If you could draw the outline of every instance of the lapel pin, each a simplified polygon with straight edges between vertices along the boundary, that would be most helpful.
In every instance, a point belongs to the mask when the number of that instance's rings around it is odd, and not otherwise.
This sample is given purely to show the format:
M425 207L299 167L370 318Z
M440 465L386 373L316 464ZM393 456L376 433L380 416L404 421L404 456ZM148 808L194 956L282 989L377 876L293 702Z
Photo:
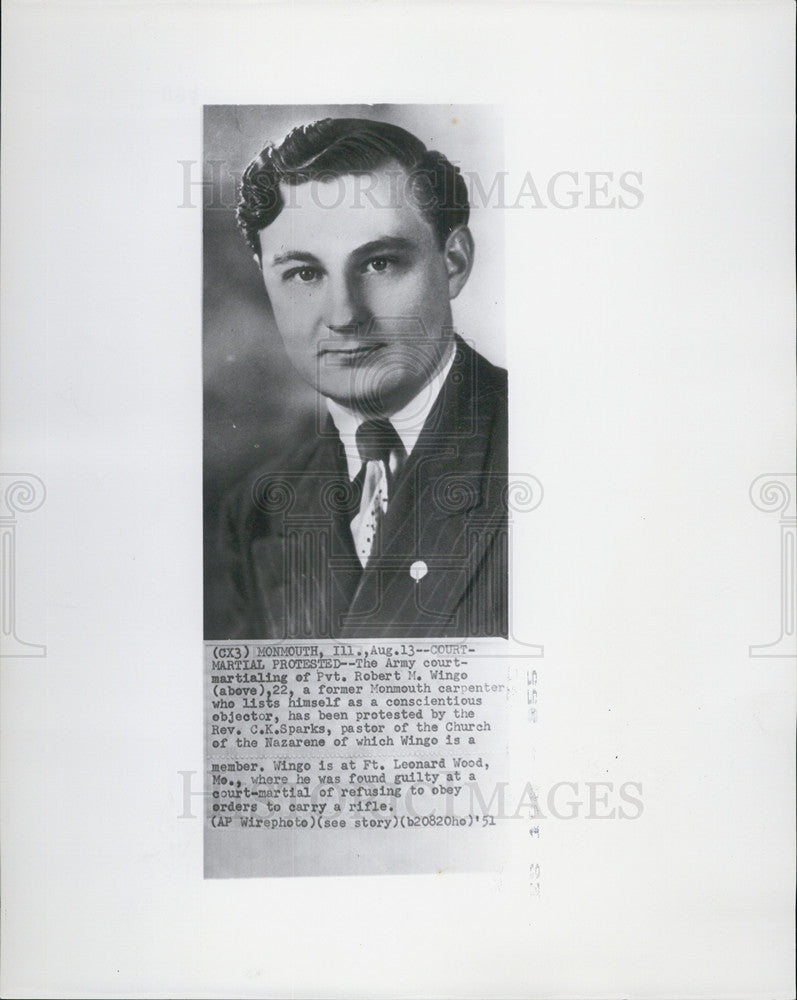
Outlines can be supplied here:
M417 584L428 572L428 568L426 563L419 559L412 564L409 571L411 576Z

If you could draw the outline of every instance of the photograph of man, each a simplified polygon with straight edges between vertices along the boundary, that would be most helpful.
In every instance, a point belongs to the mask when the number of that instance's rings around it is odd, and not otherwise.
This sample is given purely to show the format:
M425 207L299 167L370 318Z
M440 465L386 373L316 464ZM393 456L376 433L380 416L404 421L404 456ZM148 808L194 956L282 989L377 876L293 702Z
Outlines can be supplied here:
M256 261L286 354L301 378L316 390L318 403L314 430L227 492L220 505L213 570L222 582L213 592L213 639L507 636L507 376L455 333L451 304L470 277L474 259L467 188L458 167L396 124L362 118L326 118L295 128L278 144L268 144L244 171L237 208L237 223Z

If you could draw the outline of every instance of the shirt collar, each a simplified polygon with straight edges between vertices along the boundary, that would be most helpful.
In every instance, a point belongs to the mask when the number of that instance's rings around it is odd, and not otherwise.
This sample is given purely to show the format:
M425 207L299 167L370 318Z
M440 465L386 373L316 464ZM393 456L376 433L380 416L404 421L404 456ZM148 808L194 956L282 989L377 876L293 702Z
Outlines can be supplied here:
M447 360L406 406L389 417L404 446L407 456L411 454L417 442L427 418L453 365L455 350L452 342ZM350 480L356 476L362 464L356 444L356 430L367 417L327 397L327 407L338 432L345 451L349 476Z

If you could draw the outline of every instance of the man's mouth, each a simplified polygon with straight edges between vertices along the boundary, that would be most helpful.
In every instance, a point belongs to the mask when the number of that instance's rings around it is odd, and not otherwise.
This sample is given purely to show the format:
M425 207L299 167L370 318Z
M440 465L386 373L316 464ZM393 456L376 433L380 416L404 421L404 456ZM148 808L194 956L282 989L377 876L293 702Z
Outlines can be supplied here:
M370 343L368 344L353 344L349 345L345 344L319 348L318 353L318 357L328 361L351 361L353 362L362 360L377 351L381 349L384 345L380 343Z

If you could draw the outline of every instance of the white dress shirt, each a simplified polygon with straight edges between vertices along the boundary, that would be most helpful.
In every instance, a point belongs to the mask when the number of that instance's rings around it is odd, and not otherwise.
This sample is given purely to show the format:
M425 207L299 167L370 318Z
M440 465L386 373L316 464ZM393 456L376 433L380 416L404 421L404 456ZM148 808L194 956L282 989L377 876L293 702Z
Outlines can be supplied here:
M389 459L390 473L394 476L414 448L429 414L437 399L454 360L454 346L452 342L447 360L408 404L388 418L396 431L403 445L404 456L392 451ZM382 461L367 461L360 508L350 524L359 560L364 568L370 555L379 518L386 513L389 501L389 477ZM356 430L368 417L327 398L328 409L345 450L349 479L354 481L363 464L356 442Z

